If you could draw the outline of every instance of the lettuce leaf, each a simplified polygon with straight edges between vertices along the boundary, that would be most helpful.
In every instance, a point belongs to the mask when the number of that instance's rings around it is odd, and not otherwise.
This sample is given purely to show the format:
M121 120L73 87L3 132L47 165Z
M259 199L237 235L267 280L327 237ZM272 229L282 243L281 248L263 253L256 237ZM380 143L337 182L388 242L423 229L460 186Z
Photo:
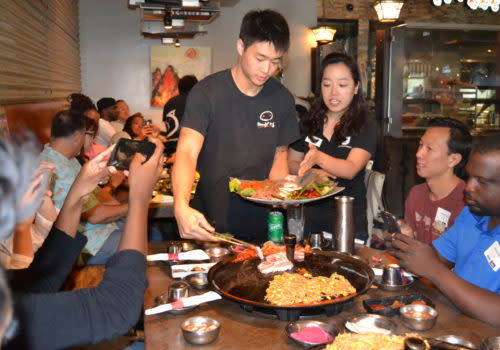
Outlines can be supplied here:
M230 192L238 192L241 182L236 178L232 178L229 183L229 188Z
M246 197L250 197L254 195L257 191L254 189L250 188L246 188L241 191L238 192L241 196Z

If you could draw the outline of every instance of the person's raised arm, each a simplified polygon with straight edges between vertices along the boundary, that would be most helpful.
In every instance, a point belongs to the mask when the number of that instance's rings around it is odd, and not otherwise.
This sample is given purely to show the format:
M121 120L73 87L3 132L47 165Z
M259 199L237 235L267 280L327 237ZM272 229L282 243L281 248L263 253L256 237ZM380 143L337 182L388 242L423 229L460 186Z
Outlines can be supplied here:
M288 163L287 159L288 153L288 146L277 146L274 157L273 162L269 175L269 179L275 181L281 180L285 178L289 173Z
M86 163L82 168L72 185L65 200L58 217L55 223L55 227L64 232L71 237L75 237L80 220L83 205L87 197L96 187L99 183L106 182L111 172L115 171L113 167L107 167L107 160L114 147L111 147Z
M136 250L146 255L147 249L147 223L149 203L152 192L160 176L163 166L163 155L164 147L160 140L156 138L149 139L156 145L155 151L148 161L143 164L145 157L141 154L137 153L130 164L129 176L128 180L129 184L129 204L127 217L125 225L118 249L120 251L130 249Z
M198 157L204 142L204 137L201 133L189 128L183 127L181 130L176 152L176 157L172 172L172 185L174 196L174 214L179 227L179 232L182 238L188 238L206 240L215 240L210 233L215 230L207 221L203 214L190 207L189 203L191 198L192 187L195 179L196 168Z
M300 165L298 172L299 177L303 175L314 166L316 165L330 174L340 178L348 179L352 179L366 166L372 155L366 150L359 148L352 148L346 160L330 156L318 150L316 146L310 144L309 149Z
M447 260L437 252L434 248L429 245L406 236L402 234L396 234L393 243L393 247L397 249L393 253L399 260L400 265L409 271L428 279L455 305L463 312L473 317L494 325L496 327L500 327L500 295L491 291L481 288L466 281L458 276L450 270L452 263Z
M304 158L305 154L303 152L299 152L289 147L288 152L288 165L290 174L297 175L300 167L300 164Z

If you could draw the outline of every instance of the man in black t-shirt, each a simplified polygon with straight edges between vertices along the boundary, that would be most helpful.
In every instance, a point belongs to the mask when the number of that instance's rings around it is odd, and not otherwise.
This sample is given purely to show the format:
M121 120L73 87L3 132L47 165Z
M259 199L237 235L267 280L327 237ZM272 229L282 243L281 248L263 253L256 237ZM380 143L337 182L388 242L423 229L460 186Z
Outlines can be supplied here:
M182 122L182 127L176 153L176 160L173 171L174 211L182 238L214 240L211 234L215 229L220 232L229 232L241 238L252 239L265 238L267 227L266 220L267 208L248 202L229 192L228 183L231 177L261 180L268 178L275 180L282 179L288 174L287 155L287 145L299 138L298 125L295 116L294 101L291 93L272 77L280 65L282 57L289 47L289 28L283 16L273 10L251 11L244 17L237 42L238 63L230 69L210 75L195 86L189 94ZM201 175L191 209L189 202L196 168Z

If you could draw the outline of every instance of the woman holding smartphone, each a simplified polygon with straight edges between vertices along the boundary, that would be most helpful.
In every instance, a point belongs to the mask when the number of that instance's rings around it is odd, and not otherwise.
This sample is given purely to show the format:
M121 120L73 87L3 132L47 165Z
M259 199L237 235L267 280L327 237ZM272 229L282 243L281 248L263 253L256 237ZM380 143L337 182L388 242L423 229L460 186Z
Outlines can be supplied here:
M125 138L137 140L145 140L149 136L157 138L159 134L159 128L157 127L148 120L148 124L141 113L136 113L127 119L125 123L122 131L114 135L111 140L112 144L116 143L120 138Z
M290 146L288 158L290 171L301 176L310 170L322 175L337 178L338 186L345 187L341 195L354 197L354 217L356 237L365 241L368 236L366 214L366 189L364 185L364 177L366 165L376 150L377 138L377 127L375 122L370 116L362 91L359 69L354 59L344 54L332 53L323 59L321 69L321 87L320 92L313 103L307 117L301 121L301 139ZM333 232L335 209L333 197L306 205L305 210L305 232L329 231Z

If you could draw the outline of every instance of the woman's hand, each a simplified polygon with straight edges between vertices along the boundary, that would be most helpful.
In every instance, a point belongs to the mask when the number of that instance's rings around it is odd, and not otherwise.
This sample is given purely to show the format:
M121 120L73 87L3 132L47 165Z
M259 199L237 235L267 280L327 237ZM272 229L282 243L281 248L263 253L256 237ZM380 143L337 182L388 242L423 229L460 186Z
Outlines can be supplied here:
M143 134L149 137L158 138L160 132L160 128L154 124L150 123L152 124L145 125L143 128Z
M315 145L309 144L309 151L305 154L304 158L300 164L298 172L298 175L301 176L303 175L315 165L317 164L321 151L319 151Z

